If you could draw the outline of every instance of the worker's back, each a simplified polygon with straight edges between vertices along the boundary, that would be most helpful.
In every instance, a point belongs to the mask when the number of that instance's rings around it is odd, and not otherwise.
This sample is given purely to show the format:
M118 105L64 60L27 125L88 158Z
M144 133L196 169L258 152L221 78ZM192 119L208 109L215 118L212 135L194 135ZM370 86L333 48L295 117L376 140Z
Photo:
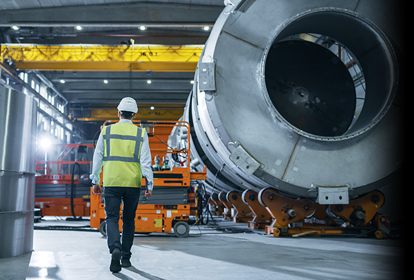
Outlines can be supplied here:
M142 173L140 163L140 153L145 131L139 127L130 123L118 123L113 125L104 127L102 131L104 142L104 163L103 182L104 186L133 187L140 187L141 185Z

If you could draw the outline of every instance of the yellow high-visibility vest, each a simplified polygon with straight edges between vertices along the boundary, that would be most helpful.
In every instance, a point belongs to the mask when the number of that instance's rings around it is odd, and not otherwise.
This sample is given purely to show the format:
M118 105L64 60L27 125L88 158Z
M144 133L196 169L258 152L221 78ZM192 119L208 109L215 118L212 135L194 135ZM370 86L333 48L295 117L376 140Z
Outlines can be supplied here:
M140 158L142 143L144 139L145 130L135 125L128 123L119 123L104 127L102 133L104 142L103 173L103 183L104 187L134 187L141 188L142 172L140 162Z

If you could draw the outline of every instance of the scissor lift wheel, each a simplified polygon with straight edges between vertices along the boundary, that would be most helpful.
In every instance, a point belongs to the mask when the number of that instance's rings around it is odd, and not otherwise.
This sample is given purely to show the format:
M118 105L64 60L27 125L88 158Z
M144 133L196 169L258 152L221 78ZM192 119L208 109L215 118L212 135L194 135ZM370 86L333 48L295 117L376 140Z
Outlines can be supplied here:
M107 236L106 229L106 222L107 221L103 220L100 225L99 228L99 232L105 237Z
M175 222L174 228L174 232L177 237L182 238L187 237L189 234L190 229L188 224L186 222L180 221L176 223Z

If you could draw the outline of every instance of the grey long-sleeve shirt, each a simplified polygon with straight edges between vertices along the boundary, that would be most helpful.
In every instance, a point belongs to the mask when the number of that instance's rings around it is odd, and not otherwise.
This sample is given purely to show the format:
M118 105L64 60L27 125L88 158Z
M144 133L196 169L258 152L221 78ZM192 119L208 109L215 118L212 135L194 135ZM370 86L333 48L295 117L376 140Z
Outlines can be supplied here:
M141 168L143 176L146 178L147 184L147 189L153 191L153 175L151 167L152 160L149 146L149 142L147 133L145 133L144 139L142 143L141 149L140 160ZM93 166L92 173L90 176L93 184L100 184L100 176L101 170L103 163L103 156L104 146L102 132L101 132L96 145L93 158ZM132 120L122 119L118 123L132 123Z

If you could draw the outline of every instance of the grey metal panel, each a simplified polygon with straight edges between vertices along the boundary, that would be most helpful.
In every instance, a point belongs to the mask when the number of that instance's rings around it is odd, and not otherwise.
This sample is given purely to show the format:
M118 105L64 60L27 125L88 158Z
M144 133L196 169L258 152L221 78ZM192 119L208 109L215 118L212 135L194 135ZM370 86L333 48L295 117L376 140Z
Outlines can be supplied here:
M29 96L10 89L1 87L0 92L0 170L35 173L36 158L32 151L35 151L37 128L36 130L37 106L37 102Z
M186 204L188 203L187 199L179 199L177 198L173 199L169 198L165 199L154 199L150 200L146 199L141 199L140 197L139 204L148 204L167 205L179 205Z
M198 78L199 85L199 89L203 91L207 91L209 90L214 91L216 90L215 83L215 63L213 62L209 62L205 63L200 63L198 64L198 68L199 80Z
M0 8L4 10L13 9L19 9L19 7L17 3L13 0L8 0L10 1L0 1Z
M284 169L289 159L290 154L285 151L292 151L298 136L288 130L284 129L284 125L280 123L275 123L269 116L269 110L261 97L260 64L263 53L263 50L252 45L243 42L225 33L221 36L216 48L216 55L221 59L217 59L217 69L225 79L217 79L217 96L214 101L221 120L232 141L239 141L243 147L265 166L265 169L269 174L282 176ZM226 46L232 46L232 55L226 55ZM271 147L277 145L277 149ZM245 67L249 65L252 67Z
M52 184L36 184L35 191L35 197L40 197L45 198L49 197L60 198L70 198L71 194L71 186L70 184L66 185L60 184L56 185ZM74 197L77 198L81 198L86 195L90 195L90 191L89 187L79 184L75 184L77 185L74 185L75 190Z
M138 27L143 24L147 26L151 24L164 27L171 26L200 26L213 24L222 7L203 5L192 5L190 10L186 4L136 2L126 5L117 3L109 5L52 6L36 9L28 8L7 10L4 17L0 18L0 26L9 26L14 24L22 27L27 26L31 27L40 26L73 27L79 25L83 26L134 27ZM48 18L43 15L48 13Z
M33 247L33 233L34 215L34 211L33 210L26 212L17 212L5 213L0 210L0 249L0 258L12 257L31 252Z
M34 176L36 159L35 154L37 111L37 103L32 97L16 91L0 87L0 205L0 257L10 257L19 255L30 252L33 248L34 198L35 174Z
M223 30L242 40L250 43L264 49L267 45L270 37L274 34L276 29L282 25L287 20L297 15L298 13L319 7L337 7L345 9L353 10L358 2L357 0L343 1L333 0L329 1L323 0L318 1L298 0L292 3L292 1L285 1L263 0L258 1L254 0L247 0L238 10L237 12L231 13L223 29Z
M193 95L192 114L194 121L194 129L199 146L203 149L198 153L206 156L216 170L241 188L245 188L249 185L261 188L268 186L299 196L314 196L311 185L351 185L350 195L362 194L372 189L377 181L377 189L398 170L405 155L400 147L403 140L403 109L392 104L398 82L398 62L393 49L401 44L400 40L391 44L387 37L399 38L393 32L398 33L394 14L390 14L391 1L366 1L358 7L360 1L276 1L266 0L260 1L248 0L236 11L228 5L216 22L203 53L202 62L216 62L216 92L203 92L197 85L199 81L196 74ZM264 67L267 61L267 55L275 41L300 33L315 33L329 36L348 46L362 66L367 84L366 100L359 119L345 134L337 137L324 137L303 132L286 121L275 108L270 99L266 88ZM233 150L230 141L240 143L247 152L263 165L249 177L228 158ZM397 96L404 93L400 90ZM351 12L357 8L357 13Z
M24 211L29 210L34 208L34 194L35 174L23 174L15 172L5 171L0 171L0 211Z
M166 200L171 199L171 201L178 200L188 199L187 198L187 194L157 194L159 195L154 195L150 201L152 202L154 200Z
M36 8L52 7L73 6L81 6L105 4L112 4L119 3L123 4L126 2L149 2L146 0L62 0L58 1L54 0L39 0L35 1L31 0L2 0L0 3L0 9L5 10L13 9ZM179 4L200 5L223 6L223 0L208 0L210 1L202 0L159 0L153 2L172 3Z
M150 198L146 199L144 195L145 190L143 187L140 192L140 197L139 204L187 204L187 187L160 187L154 186L153 192Z
M298 185L309 185L309 183L320 185L341 185L350 184L352 188L357 188L382 179L391 173L397 171L403 158L404 152L401 143L404 143L403 126L403 122L395 122L395 120L402 119L403 115L402 109L394 105L389 111L386 118L374 129L370 131L368 137L363 137L362 139L350 140L345 143L322 143L305 138L301 138L293 154L285 175L285 180ZM309 168L309 162L318 162L314 168Z

